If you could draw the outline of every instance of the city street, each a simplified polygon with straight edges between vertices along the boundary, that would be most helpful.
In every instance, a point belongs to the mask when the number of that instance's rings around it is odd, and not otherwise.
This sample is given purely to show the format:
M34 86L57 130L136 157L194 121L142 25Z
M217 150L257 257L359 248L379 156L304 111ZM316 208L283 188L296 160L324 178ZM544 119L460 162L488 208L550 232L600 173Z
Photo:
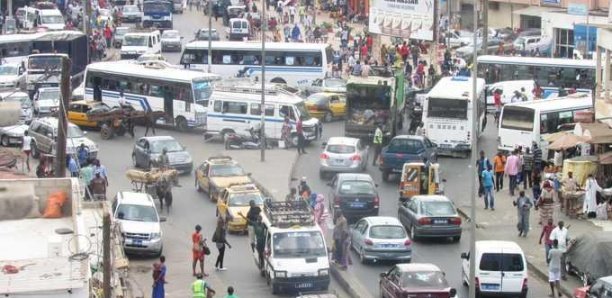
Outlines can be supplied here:
M469 223L463 221L463 234L459 243L453 243L447 240L421 240L413 243L413 257L412 262L427 263L433 263L446 272L446 276L451 286L457 289L460 297L468 297L468 288L462 285L461 276L461 264L460 253L469 251L470 234L469 229ZM469 159L441 158L440 161L442 177L447 179L446 190L446 195L454 201L457 206L469 205L469 180L472 169L468 167ZM319 180L318 165L321 148L312 146L307 149L308 154L300 158L297 165L296 176L308 176L308 182L314 192L320 192L328 196L330 188L326 185L327 181ZM391 182L383 182L378 168L368 165L368 172L379 185L378 190L381 201L379 216L397 216L398 204L398 178L392 178ZM389 264L368 264L364 265L359 262L357 254L353 253L353 265L349 273L355 275L373 295L378 295L378 276L380 272L386 271L393 265ZM549 292L548 284L538 279L534 275L530 275L529 282L529 297L538 298L547 296ZM480 140L480 148L492 155L496 149L496 128L489 126ZM322 141L330 137L344 135L344 129L343 122L335 122L324 125ZM486 240L478 237L479 234L477 230L477 240ZM333 226L329 222L330 229ZM371 151L370 160L373 156ZM515 231L506 231L512 233Z

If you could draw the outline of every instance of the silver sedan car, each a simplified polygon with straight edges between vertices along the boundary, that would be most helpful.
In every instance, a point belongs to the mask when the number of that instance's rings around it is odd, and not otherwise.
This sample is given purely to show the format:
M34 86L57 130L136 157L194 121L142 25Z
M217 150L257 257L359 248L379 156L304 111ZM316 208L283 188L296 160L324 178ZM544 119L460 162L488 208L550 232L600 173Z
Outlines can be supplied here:
M352 247L358 254L361 262L376 261L385 260L401 262L410 262L412 255L412 242L405 229L397 218L380 216L366 217L358 221L350 230Z
M323 144L324 149L320 156L320 177L325 178L328 173L344 173L361 172L366 169L368 162L368 146L362 144L361 139L345 137L333 137Z

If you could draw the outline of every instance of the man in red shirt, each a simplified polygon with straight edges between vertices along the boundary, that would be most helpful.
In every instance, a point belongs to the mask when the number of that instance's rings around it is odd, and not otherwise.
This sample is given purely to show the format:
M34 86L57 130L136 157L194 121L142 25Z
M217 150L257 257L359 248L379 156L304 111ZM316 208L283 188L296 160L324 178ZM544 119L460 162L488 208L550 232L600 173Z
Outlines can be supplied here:
M368 34L366 38L366 44L369 51L371 51L373 47L373 40L372 36Z
M192 256L193 260L192 265L193 275L196 276L196 266L199 261L201 275L208 276L204 271L204 258L203 245L204 243L202 239L201 228L200 224L195 226L195 231L192 235Z
M112 33L112 29L110 27L108 23L104 29L104 36L106 40L107 48L110 48L111 46Z
M405 62L408 56L409 52L407 45L408 44L404 41L400 49L400 54L402 58L403 61Z
M539 84L537 83L535 83L535 85L532 91L533 96L534 94L534 99L540 99L542 98L543 90Z
M539 239L539 243L541 246L542 242L542 238L543 240L544 238L545 244L546 262L549 263L548 253L549 251L552 247L552 240L550 240L550 235L554 227L552 218L549 218L547 224L543 226L543 228Z
M360 50L361 57L359 58L362 60L365 62L366 62L368 55L369 52L367 42L365 44L364 42Z
M494 91L493 99L494 97L495 115L494 113L495 122L498 123L501 110L502 103L501 98L501 91L498 89Z

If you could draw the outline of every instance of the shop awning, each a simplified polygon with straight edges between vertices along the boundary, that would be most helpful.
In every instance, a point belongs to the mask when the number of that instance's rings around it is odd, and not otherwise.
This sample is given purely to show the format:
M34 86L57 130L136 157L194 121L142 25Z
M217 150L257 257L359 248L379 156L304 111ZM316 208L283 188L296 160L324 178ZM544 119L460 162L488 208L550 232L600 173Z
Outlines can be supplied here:
M541 17L541 16L543 12L554 11L562 11L557 8L551 7L531 6L530 6L526 8L513 11L514 14L519 15L523 15L537 17Z

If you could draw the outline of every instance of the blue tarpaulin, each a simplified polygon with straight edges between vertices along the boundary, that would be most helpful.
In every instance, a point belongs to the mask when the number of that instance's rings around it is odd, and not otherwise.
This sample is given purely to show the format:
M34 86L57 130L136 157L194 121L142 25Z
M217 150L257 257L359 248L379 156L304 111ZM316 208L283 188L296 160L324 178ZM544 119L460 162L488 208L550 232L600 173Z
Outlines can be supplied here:
M588 53L594 52L597 38L597 27L593 26L587 27L586 24L575 24L573 32L574 32L574 36L575 48L583 53L585 53L586 46L587 42L587 29L588 27L588 40L589 38L588 47Z

